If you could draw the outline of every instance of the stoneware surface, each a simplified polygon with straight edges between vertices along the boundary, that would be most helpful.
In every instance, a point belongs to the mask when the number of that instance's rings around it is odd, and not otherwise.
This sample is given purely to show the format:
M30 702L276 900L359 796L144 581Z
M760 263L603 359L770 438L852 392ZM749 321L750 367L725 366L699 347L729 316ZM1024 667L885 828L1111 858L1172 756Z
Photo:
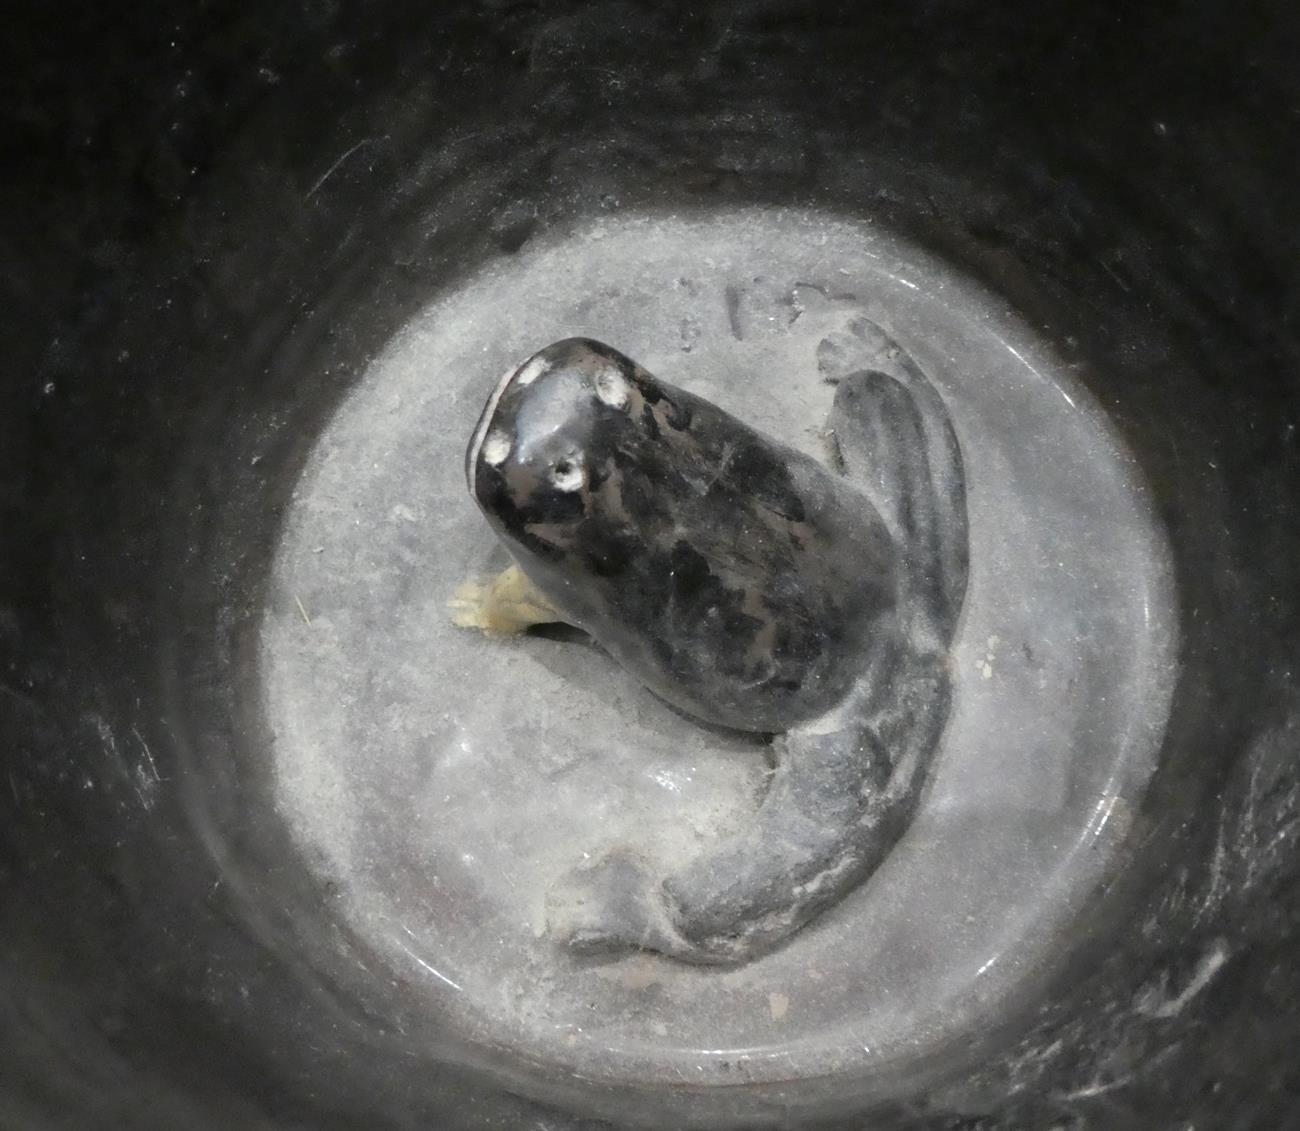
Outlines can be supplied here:
M1297 669L1300 520L1296 16L1283 5L854 4L489 2L352 6L306 1L16 10L0 48L6 160L0 214L0 389L0 1128L161 1129L671 1128L1275 1128L1299 1119ZM463 482L464 444L502 371L557 337L593 335L793 447L817 456L848 329L859 316L879 322L915 356L949 404L967 464L972 578L953 650L955 709L917 818L879 873L778 950L734 969L710 970L643 955L578 961L543 932L545 887L581 857L623 842L681 859L752 817L767 766L761 744L675 714L572 633L489 642L451 627L444 606L461 579L504 563Z

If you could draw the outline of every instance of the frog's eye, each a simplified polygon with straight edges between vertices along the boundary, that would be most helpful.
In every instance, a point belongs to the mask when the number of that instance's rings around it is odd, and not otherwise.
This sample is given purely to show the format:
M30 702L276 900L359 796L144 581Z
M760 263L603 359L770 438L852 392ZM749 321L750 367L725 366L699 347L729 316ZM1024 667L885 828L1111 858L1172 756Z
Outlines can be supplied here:
M595 379L596 394L600 401L613 408L620 409L627 404L630 393L628 382L615 367L609 366L602 369Z
M493 429L484 439L481 449L481 458L487 464L494 467L499 466L509 454L512 444L511 436L499 429Z
M556 461L551 470L551 481L558 490L568 492L579 490L585 484L585 470L580 460L575 457L567 456Z

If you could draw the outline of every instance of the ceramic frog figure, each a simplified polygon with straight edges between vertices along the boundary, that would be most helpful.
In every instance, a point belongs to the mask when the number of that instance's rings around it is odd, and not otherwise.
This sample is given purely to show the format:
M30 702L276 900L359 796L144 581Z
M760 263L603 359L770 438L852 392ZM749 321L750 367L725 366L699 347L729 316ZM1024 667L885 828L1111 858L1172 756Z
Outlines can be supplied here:
M593 340L571 339L551 344L505 376L490 397L468 448L466 470L470 493L517 563L491 584L461 591L459 622L510 632L548 620L577 625L658 696L704 722L772 736L776 769L750 826L671 874L658 874L646 860L621 850L579 866L548 895L548 928L568 946L582 950L636 946L695 963L741 963L779 944L870 875L908 825L948 715L952 692L948 654L967 583L967 532L964 479L959 446L943 401L916 364L875 326L860 318L857 331L893 371L861 370L839 378L827 427L827 465L760 433L707 401L659 380L616 350Z

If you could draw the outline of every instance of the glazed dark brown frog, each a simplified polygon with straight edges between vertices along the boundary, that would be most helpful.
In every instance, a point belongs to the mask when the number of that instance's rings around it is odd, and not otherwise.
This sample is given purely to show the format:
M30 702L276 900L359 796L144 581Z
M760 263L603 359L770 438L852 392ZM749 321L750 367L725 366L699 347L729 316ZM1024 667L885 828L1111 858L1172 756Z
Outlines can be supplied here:
M948 653L967 582L967 532L961 455L945 406L928 379L900 348L889 348L893 373L859 370L839 380L827 429L827 465L781 444L698 397L659 380L616 350L595 341L571 338L543 349L503 378L487 403L466 455L469 491L517 563L461 611L463 622L512 629L551 619L578 626L662 699L704 722L772 736L776 770L751 825L673 874L658 874L646 860L623 851L577 867L548 897L548 929L574 949L640 947L699 964L742 962L779 944L870 875L907 826L946 721L952 696Z

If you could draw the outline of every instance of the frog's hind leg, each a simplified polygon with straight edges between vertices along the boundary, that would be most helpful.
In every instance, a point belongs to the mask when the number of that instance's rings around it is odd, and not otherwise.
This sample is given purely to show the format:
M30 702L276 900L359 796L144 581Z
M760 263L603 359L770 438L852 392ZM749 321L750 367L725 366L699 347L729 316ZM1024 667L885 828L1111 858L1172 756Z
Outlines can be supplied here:
M938 633L935 645L944 649L951 640L964 596L968 572L968 532L965 499L965 477L959 446L947 408L936 389L910 358L897 347L891 366L895 375L875 370L857 370L839 380L828 430L842 472L868 497L902 550L906 568L901 606L913 613L914 627Z
M918 655L897 636L880 641L865 672L840 707L826 717L778 739L779 759L772 781L753 823L666 877L630 852L616 851L577 870L548 894L548 930L570 948L585 952L641 947L696 964L733 964L747 961L780 945L824 909L836 903L880 864L910 823L919 802L929 760L944 727L951 700L951 681L944 658L936 653Z
M509 635L522 633L537 625L561 622L562 618L517 565L513 564L499 574L486 581L471 579L461 584L447 604L452 622L459 627L478 629L489 635Z
M943 658L936 654L916 655L899 640L878 651L872 666L839 710L825 720L783 737L777 771L753 824L664 881L663 890L674 932L690 944L687 960L699 962L744 962L781 944L824 909L833 905L878 867L910 823L919 802L930 757L941 736L950 705L951 683Z

